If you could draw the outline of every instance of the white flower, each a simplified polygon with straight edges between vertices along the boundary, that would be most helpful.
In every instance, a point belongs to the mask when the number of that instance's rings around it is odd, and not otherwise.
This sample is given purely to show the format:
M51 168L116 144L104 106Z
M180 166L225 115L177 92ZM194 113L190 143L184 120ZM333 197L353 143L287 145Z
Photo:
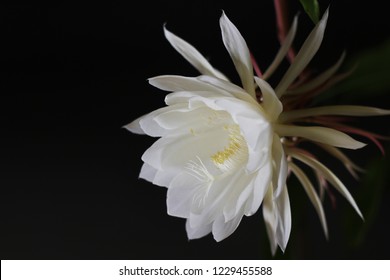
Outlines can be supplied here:
M283 209L278 227L279 235L278 241L282 249L286 246L291 226L290 207L285 182L287 174L287 164L280 139L274 132L273 126L282 110L281 103L270 86L261 79L255 79L263 94L263 101L260 105L256 99L254 77L249 52L244 39L234 26L223 13L220 21L224 43L231 56L242 81L243 88L232 84L190 45L165 29L165 35L171 44L204 75L193 78L178 76L161 76L148 80L151 84L161 89L174 92L167 95L165 101L168 106L144 116L127 126L130 131L160 137L145 153L142 158L144 162L140 177L159 185L168 187L167 204L169 214L187 219L186 229L190 239L199 238L212 232L215 239L219 241L230 235L237 227L244 215L253 215L259 208L265 196L272 195L270 186L280 194L275 202Z
M313 141L341 160L352 170L358 169L338 148L360 149L364 144L335 129L322 126L296 126L293 121L324 115L367 115L388 114L389 111L357 106L335 106L283 111L283 105L287 104L294 109L297 94L314 89L330 79L337 69L339 64L302 86L291 86L318 50L322 40L328 15L327 11L307 39L288 70L274 90L265 80L270 77L289 49L295 34L297 23L296 18L291 29L274 61L263 75L254 76L251 56L245 41L224 13L220 20L223 41L241 79L242 87L233 84L220 72L214 68L194 47L164 28L166 38L176 50L203 75L197 77L161 76L150 79L150 84L169 93L165 99L167 106L147 114L126 126L130 131L159 138L142 156L143 164L140 177L160 186L167 186L167 206L169 214L187 219L186 226L188 237L192 239L203 237L211 232L217 242L229 236L238 226L243 216L253 215L261 206L273 254L278 246L284 251L288 241L291 228L291 214L286 182L288 170L292 171L301 182L320 218L326 235L327 227L321 201L309 179L293 160L298 160L313 168L320 179L330 182L351 204L361 216L358 207L346 188L330 170L308 153L297 147L300 140Z

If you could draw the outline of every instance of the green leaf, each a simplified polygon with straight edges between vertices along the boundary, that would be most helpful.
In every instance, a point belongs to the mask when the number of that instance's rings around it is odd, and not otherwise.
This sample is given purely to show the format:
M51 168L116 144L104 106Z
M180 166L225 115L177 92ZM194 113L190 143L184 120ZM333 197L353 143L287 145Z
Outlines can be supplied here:
M390 40L383 42L382 44L363 51L352 56L345 62L344 69L345 72L352 70L351 75L322 94L316 97L313 104L324 103L331 101L335 97L339 103L353 103L351 102L370 100L374 98L385 97L389 95L390 89L390 81L389 77L390 69Z
M365 169L366 170L359 185L360 185L355 194L355 197L364 215L365 219L364 224L356 215L353 211L346 211L344 214L344 224L343 224L346 234L349 246L354 247L358 247L365 243L369 243L367 238L370 231L372 231L372 227L376 224L382 223L380 210L383 204L387 203L386 196L386 185L388 181L389 175L387 171L390 162L388 158L378 156L370 160Z
M317 24L319 20L319 5L317 0L300 0L300 2L302 5L305 11L313 22L315 24Z

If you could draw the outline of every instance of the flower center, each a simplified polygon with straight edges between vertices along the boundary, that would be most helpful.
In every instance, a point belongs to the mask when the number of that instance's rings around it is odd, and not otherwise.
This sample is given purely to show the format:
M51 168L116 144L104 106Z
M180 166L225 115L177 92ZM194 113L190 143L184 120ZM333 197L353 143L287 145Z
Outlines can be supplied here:
M240 130L238 125L234 124L235 125L225 125L224 129L228 131L228 145L222 150L215 153L211 157L212 162L222 171L226 171L230 170L235 167L240 163L248 157L248 151L247 147L246 142L243 136L241 135Z

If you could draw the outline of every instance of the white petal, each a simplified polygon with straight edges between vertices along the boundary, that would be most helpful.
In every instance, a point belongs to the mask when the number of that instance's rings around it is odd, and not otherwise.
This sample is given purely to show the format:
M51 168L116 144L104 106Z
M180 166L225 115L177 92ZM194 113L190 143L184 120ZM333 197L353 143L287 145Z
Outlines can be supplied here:
M223 214L226 222L232 220L238 213L248 202L248 201L252 201L252 196L253 198L255 188L259 187L255 179L259 176L257 172L248 175L244 168L239 169L234 171L235 173L239 173L237 177L236 181L232 182L232 187L227 196L225 200L225 204L223 208Z
M168 214L173 216L185 218L189 218L191 209L194 202L194 198L197 193L202 193L207 186L207 182L202 182L193 176L186 172L182 172L175 177L170 184L167 193L167 204Z
M215 112L209 108L205 106L195 108L179 108L175 110L166 111L156 116L154 120L159 126L169 131L169 136L171 137L178 133L186 133L190 132L194 134L200 130L204 131L204 128L207 124L206 120L206 116L212 115Z
M321 20L317 24L313 30L309 35L287 71L276 88L275 92L279 98L286 92L286 90L290 85L298 76L305 68L309 63L318 50L322 42L327 21L329 12L327 9Z
M268 162L271 161L271 154L272 132L272 125L263 123L260 120L253 122L251 127L249 119L241 116L236 116L235 120L239 123L241 130L244 135L248 145L249 154L248 161L246 167L247 172L251 173L257 170L263 166Z
M150 182L153 182L157 172L157 170L153 167L146 163L144 163L141 169L139 177L146 180Z
M322 225L324 232L326 238L328 239L328 231L326 219L325 215L321 201L316 192L308 177L306 175L300 168L291 162L290 161L289 166L289 167L299 180L308 196L316 211L318 215Z
M175 35L169 31L164 27L164 32L165 36L172 46L192 65L202 74L214 76L223 79L227 80L227 78L221 73L212 67L205 57L198 52L194 47L182 39Z
M272 148L272 157L274 162L273 179L272 178L274 189L275 187L275 192L274 197L278 197L283 189L286 183L288 171L287 168L287 161L282 144L280 138L277 134L274 134Z
M189 77L174 75L162 75L148 79L148 82L152 85L162 90L167 91L212 91L216 88L200 80L196 77Z
M192 227L196 227L208 224L212 222L220 216L225 220L223 213L226 203L229 201L230 195L234 192L235 188L244 188L248 187L246 180L240 179L245 175L242 168L236 172L232 173L228 176L216 177L212 184L208 189L208 192L202 196L204 202L199 208L200 212L196 209L191 210L190 223ZM238 213L236 216L240 214Z
M309 157L302 153L293 151L295 152L288 152L291 156L303 162L311 167L315 170L319 171L323 175L325 179L329 182L345 197L355 210L362 219L364 217L363 216L358 207L355 201L347 189L337 176L325 166L321 163L313 158Z
M262 208L263 212L263 216L266 227L266 229L270 244L271 248L272 255L275 255L277 247L276 230L278 221L277 219L275 205L273 201L273 191L271 186L267 191L266 195L265 195Z
M264 73L263 78L265 80L266 80L272 75L284 58L288 52L291 46L296 34L298 17L296 16L295 15L293 22L289 31L282 45L273 61Z
M213 100L217 98L226 97L232 97L226 92L222 93L227 95L221 95L218 91L214 90L215 91L177 91L166 95L165 100L166 104L171 105L176 105L182 103L187 103L188 108L194 107L194 100L199 101L211 99ZM201 105L204 106L204 104Z
M127 128L131 131L137 132L142 131L146 134L150 136L156 137L160 137L166 135L167 131L163 128L155 121L155 117L165 112L186 108L185 105L181 104L177 104L172 106L163 107L152 112L139 118L125 127Z
M166 188L168 188L171 182L178 173L179 172L183 171L182 170L178 168L170 168L167 170L159 170L157 171L153 181L152 183L158 186L168 187Z
M220 215L214 222L212 226L212 231L214 239L218 242L219 242L231 235L236 229L241 221L243 216L242 211L242 209L235 218L227 222L225 222L223 215Z
M125 128L131 132L137 134L146 134L140 125L140 120L144 117L140 117L130 123L124 126L124 128Z
M342 105L336 105L332 106L324 106L305 109L295 110L282 113L279 120L281 122L286 122L302 118L315 116L326 115L332 115L355 116L363 116L361 117L373 116L390 115L390 110L388 110L372 107L364 106Z
M255 99L255 91L253 77L253 67L251 62L250 55L247 45L244 39L238 30L233 24L227 17L224 12L220 19L220 25L224 44L230 55L232 59L238 73L241 79L244 89Z
M287 245L289 238L291 230L291 212L289 198L286 185L284 186L282 191L279 197L275 199L272 184L268 189L266 194L264 198L263 207L263 216L265 224L271 247L271 251L273 255L276 253L276 246L279 245L283 252Z
M190 226L190 223L188 219L186 222L186 227L187 235L189 239L197 239L205 236L211 233L212 225L210 224L194 228Z
M246 185L242 184L238 184L235 188L233 188L230 194L225 206L224 205L223 214L225 219L225 223L231 220L235 217L236 217L240 209L247 203L251 196L253 196L254 185L255 181L251 179L253 178L252 174L249 175L243 176L242 177L242 178L249 177L249 182L246 182Z
M293 125L275 125L275 129L276 133L280 136L293 136L305 138L312 141L318 142L337 147L352 149L358 149L364 147L366 144L360 142L355 140L351 137L346 134L331 128L314 126L309 127L305 127Z
M216 78L209 76L199 76L198 78L199 80L209 84L214 87L225 91L230 93L233 96L237 98L248 102L254 104L258 105L257 101L250 96L245 90L238 86L227 81Z
M284 186L280 194L275 200L277 210L278 214L278 222L276 232L276 236L277 242L282 251L284 252L288 242L291 230L291 211L289 198L288 191L286 186Z
M272 176L272 163L270 159L269 161L264 164L262 168L257 171L256 178L254 183L253 194L253 199L250 206L249 204L246 208L245 214L246 216L250 216L256 213L264 199L266 193L270 187L271 180Z
M261 91L263 96L263 100L261 105L264 110L270 118L271 121L276 121L283 109L283 106L279 99L270 85L265 81L255 76L255 80Z

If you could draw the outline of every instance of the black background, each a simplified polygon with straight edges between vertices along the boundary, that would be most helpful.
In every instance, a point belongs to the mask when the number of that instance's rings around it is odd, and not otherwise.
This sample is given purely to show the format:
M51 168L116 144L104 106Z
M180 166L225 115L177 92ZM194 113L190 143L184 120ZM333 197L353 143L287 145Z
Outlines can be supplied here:
M188 241L185 233L184 220L167 216L165 201L166 189L138 179L142 153L156 140L149 137L133 135L121 127L139 116L164 105L164 93L148 85L147 78L163 74L197 75L196 71L170 46L163 36L163 25L195 46L217 67L233 79L237 79L230 59L222 44L218 21L223 9L240 30L261 66L268 66L278 46L272 1L155 1L111 1L87 4L56 1L48 5L28 4L10 4L0 9L0 84L1 144L0 149L1 233L0 256L9 259L248 259L271 258L261 214L244 219L234 234L218 244L209 236L199 240ZM294 197L306 196L300 188L292 190L293 224L291 240L285 255L278 253L277 258L342 259L376 259L389 258L388 228L389 198L389 187L387 183L379 202L379 211L364 239L357 248L348 245L342 229L343 219L342 212L350 212L357 221L354 233L358 233L363 223L356 218L351 207L340 197L339 209L327 208L331 238L326 242L314 211L306 197L294 204ZM335 62L343 49L352 54L383 42L390 37L386 9L368 1L319 1L323 12L330 2L330 17L321 53L313 62L320 68ZM301 12L298 41L304 38L313 26L305 14ZM382 156L372 146L360 154L361 164ZM390 108L388 100L369 100L369 104ZM370 127L388 133L382 124L377 121ZM291 15L302 9L292 0ZM389 171L384 158L381 169Z

